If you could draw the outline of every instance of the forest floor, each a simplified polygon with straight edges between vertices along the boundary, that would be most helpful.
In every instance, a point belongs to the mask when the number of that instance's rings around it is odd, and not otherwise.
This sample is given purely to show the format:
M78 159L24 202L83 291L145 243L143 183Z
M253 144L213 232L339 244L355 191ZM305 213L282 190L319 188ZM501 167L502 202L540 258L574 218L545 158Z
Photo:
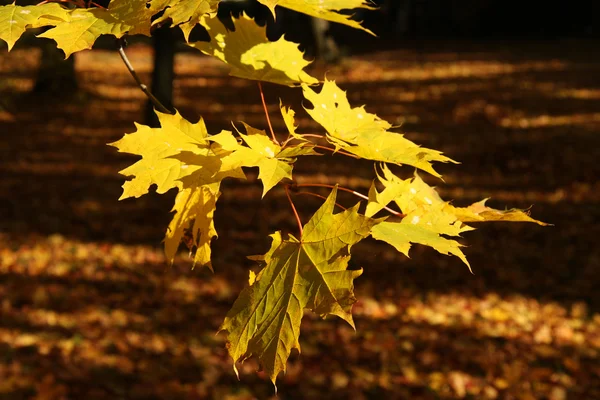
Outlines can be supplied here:
M532 216L555 226L502 223L483 225L463 236L474 275L459 260L416 245L409 260L384 243L368 240L353 248L354 259L366 271L356 282L357 303L354 310L357 333L340 319L320 320L309 313L303 320L300 342L303 354L291 356L287 374L278 380L279 399L587 399L600 398L600 108L600 56L596 43L564 42L425 44L417 50L380 51L349 58L337 66L314 65L313 75L337 80L355 107L366 103L367 109L401 128L408 138L427 147L441 150L462 164L439 166L445 182L432 180L444 198L462 206L490 196L494 208L532 208ZM118 202L124 178L117 172L137 159L106 145L135 130L133 121L142 121L144 98L114 51L95 51L78 54L75 61L81 92L68 98L30 95L40 54L32 48L0 53L0 96L8 106L0 112L0 399L262 399L274 397L273 386L252 359L242 365L238 382L218 327L255 265L244 257L265 252L270 244L267 235L277 230L294 233L296 225L283 191L275 189L260 202L261 187L254 173L247 182L225 184L215 222L220 235L213 247L215 274L205 269L191 270L191 261L183 251L170 269L160 248L175 193L154 194ZM231 128L230 121L244 121L258 128L267 127L256 84L227 76L227 67L208 57L183 52L176 60L175 102L182 114L194 122L202 115L212 133ZM338 183L366 193L374 174L372 165L336 157L324 164L300 162L294 173L298 180ZM284 125L278 114L279 96L296 110L301 133L320 132L301 106L300 90L264 85L275 130L283 133ZM129 49L130 59L147 82L151 69L150 48L135 45ZM305 197L299 206L304 221L319 207L319 200ZM341 195L340 201L350 204L355 200Z

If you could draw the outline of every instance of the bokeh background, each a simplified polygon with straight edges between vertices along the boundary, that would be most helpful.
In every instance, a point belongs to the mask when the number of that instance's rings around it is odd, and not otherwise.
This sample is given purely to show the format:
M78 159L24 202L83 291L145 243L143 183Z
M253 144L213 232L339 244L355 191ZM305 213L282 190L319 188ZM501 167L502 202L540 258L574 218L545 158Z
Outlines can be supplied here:
M310 57L318 57L309 69L314 76L337 80L355 106L366 104L367 110L401 127L397 130L419 144L440 150L462 164L439 166L445 181L426 178L447 199L461 206L488 197L495 208L532 208L532 215L555 226L501 223L482 225L463 237L474 275L458 260L415 245L409 260L384 243L367 240L354 248L354 262L365 270L356 283L355 332L340 319L321 320L308 313L303 320L301 338L302 354L290 357L287 374L278 380L279 399L600 399L600 253L598 242L600 235L600 34L598 2L381 0L381 10L359 15L379 38L333 25L328 32L338 51L334 58L319 52L309 20L287 13L284 25L269 28L301 43ZM50 43L29 34L10 52L0 50L0 399L274 399L274 388L252 359L241 365L239 382L226 352L224 336L215 332L255 265L244 257L266 252L272 231L295 232L295 222L283 190L274 190L260 202L261 186L252 170L247 181L225 183L215 218L219 235L213 246L215 272L192 268L184 246L173 267L168 266L161 247L175 193L118 201L124 178L117 172L137 159L106 145L135 130L133 121L146 122L146 100L123 64L110 38L62 63ZM228 68L218 61L179 46L175 47L172 104L189 120L205 119L211 133L230 128L232 120L267 128L256 83L228 77ZM366 193L375 173L371 164L336 157L322 163L301 160L294 171L297 181L341 184ZM279 97L296 110L301 133L320 133L320 127L305 114L299 89L264 84L265 94L276 133L286 130L278 114ZM127 54L145 82L152 82L153 43L133 38ZM305 222L320 204L318 199L300 197L295 200ZM356 200L341 193L340 201L350 205ZM413 169L398 169L408 177Z

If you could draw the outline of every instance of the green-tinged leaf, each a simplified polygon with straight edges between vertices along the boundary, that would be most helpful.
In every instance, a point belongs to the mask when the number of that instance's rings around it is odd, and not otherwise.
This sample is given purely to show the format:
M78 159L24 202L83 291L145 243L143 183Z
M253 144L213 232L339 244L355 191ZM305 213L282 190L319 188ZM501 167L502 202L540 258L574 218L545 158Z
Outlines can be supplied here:
M230 74L241 78L271 82L291 86L301 84L315 84L319 81L302 70L311 63L303 59L303 54L298 48L298 44L287 41L282 36L277 42L269 42L266 36L266 28L258 26L254 20L243 14L240 18L234 20L235 31L231 32L215 17L209 18L203 17L201 23L208 31L211 37L211 42L197 42L190 44L204 53L213 56L230 65L231 69Z
M205 185L193 188L187 188L180 191L175 199L175 203L172 209L175 213L169 225L165 238L165 254L170 263L172 263L182 238L186 229L191 229L192 233L192 243L196 250L194 260L194 265L207 266L212 270L210 245L213 238L218 236L214 224L213 217L216 206L216 202L220 194L219 189L219 183L209 185Z
M284 241L279 231L272 235L273 241L271 248L263 257L265 266L254 279L250 277L250 286L243 290L227 315L220 329L228 332L228 350L235 363L255 355L274 383L280 371L285 371L287 359L294 348L300 351L299 339L301 319L306 308L322 316L337 315L354 327L350 308L355 302L353 280L361 274L362 270L347 270L351 246L368 236L373 226L380 222L358 214L358 205L341 213L333 214L336 194L335 188L326 201L305 226L300 241L291 236Z
M189 36L192 30L200 21L202 17L208 14L215 15L217 10L220 0L171 0L163 15L154 21L153 25L159 24L170 19L173 26L178 26L182 29L186 41L189 41Z
M124 192L120 199L131 197L139 197L147 192L151 184L157 184L157 193L163 193L172 188L184 188L195 187L218 182L227 177L245 178L239 166L231 165L230 152L222 150L218 144L212 144L208 139L208 132L202 119L194 124L182 118L179 113L173 115L157 112L161 128L153 128L136 124L137 131L126 135L118 141L110 144L123 152L139 155L143 158L120 172L124 176L133 176L133 179L124 183ZM219 134L223 137L232 132L223 131Z
M371 1L361 0L260 0L258 1L268 7L275 16L275 6L279 5L311 16L347 25L354 28L363 30L373 35L373 32L363 27L359 21L351 19L352 14L342 14L338 12L342 10L367 9L372 10L376 9Z
M340 89L333 81L325 80L321 93L316 93L307 85L302 85L305 98L312 103L313 109L306 109L313 119L324 127L327 131L327 138L335 146L363 158L401 165L405 164L413 166L428 172L437 177L441 177L432 167L431 162L455 162L438 151L421 147L405 138L401 134L388 131L393 127L389 123L372 114L365 111L364 106L352 108L349 103L345 92Z
M53 25L69 19L69 12L58 4L54 3L47 3L35 6L20 6L13 4L0 6L0 39L7 42L9 52L16 42L27 29L49 25Z
M150 35L151 17L164 8L170 2L168 0L112 0L109 5L108 9L99 8L77 9L70 11L69 20L58 23L55 27L38 36L55 40L58 48L62 49L67 57L75 52L91 48L99 36L109 34L119 38L127 34L133 35L137 34Z

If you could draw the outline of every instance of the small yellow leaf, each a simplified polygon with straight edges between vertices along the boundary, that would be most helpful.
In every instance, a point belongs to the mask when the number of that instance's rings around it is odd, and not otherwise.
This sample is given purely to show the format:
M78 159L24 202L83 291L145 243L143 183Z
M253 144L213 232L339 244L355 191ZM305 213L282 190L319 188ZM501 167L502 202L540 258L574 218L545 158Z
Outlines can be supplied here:
M174 257L184 233L185 229L191 226L193 245L196 249L196 253L194 259L194 265L207 266L212 270L210 245L213 238L217 237L217 233L214 225L213 217L216 206L216 202L220 194L219 189L219 183L209 185L205 185L194 188L188 188L180 191L177 196L172 210L175 214L169 225L165 238L165 254L170 263L173 263Z
M354 28L363 30L373 35L373 32L365 28L357 21L351 18L353 14L342 14L338 12L342 10L365 9L372 10L376 9L370 1L360 0L260 0L258 1L268 7L275 16L275 6L278 5L287 8L315 17L343 24Z

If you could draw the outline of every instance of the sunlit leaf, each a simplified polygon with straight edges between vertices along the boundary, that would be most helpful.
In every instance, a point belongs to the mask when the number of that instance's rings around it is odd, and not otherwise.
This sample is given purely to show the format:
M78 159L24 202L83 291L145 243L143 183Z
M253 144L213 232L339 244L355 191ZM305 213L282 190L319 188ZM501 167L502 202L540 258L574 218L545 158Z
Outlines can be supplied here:
M123 184L124 191L120 199L131 197L139 197L147 192L151 184L157 184L157 193L164 193L173 187L182 187L179 181L182 167L186 166L179 160L172 157L183 151L197 151L200 145L208 146L206 138L208 134L206 127L202 119L197 123L193 124L182 118L179 114L171 115L157 112L161 128L151 128L147 126L136 124L137 131L126 135L118 141L109 144L118 148L120 152L124 152L142 156L142 159L121 171L122 175L135 177Z
M260 0L258 1L268 7L275 17L275 6L279 5L311 16L347 25L367 32L373 34L371 31L363 27L360 22L351 18L353 14L343 14L338 12L342 10L352 10L361 9L375 10L373 3L367 0Z
M221 0L171 0L163 15L155 20L153 23L154 25L159 24L167 20L171 20L172 25L179 26L182 30L187 41L192 30L200 21L202 17L208 14L215 14Z
M166 6L170 0L153 0L149 2L145 0L111 0L108 9L99 8L79 9L72 10L67 21L59 23L53 28L38 36L55 40L58 47L64 51L67 58L75 52L91 48L100 35L112 35L119 38L127 34L133 35L137 34L150 35L151 17Z
M411 165L428 172L435 176L441 177L432 167L431 162L455 162L438 151L421 147L407 139L401 134L388 131L393 127L388 122L381 119L376 115L366 112L363 106L352 108L349 103L345 92L340 89L333 81L325 80L321 92L317 93L307 85L302 85L305 98L312 103L313 108L306 110L312 118L326 129L329 141L337 147L363 158L402 165L404 164Z
M333 214L336 193L334 189L328 199L305 226L300 241L291 236L284 241L279 231L272 235L273 241L271 248L263 257L265 266L242 292L227 315L220 329L228 332L228 350L235 363L255 355L274 383L280 371L285 371L287 360L293 348L300 351L299 339L301 319L306 308L321 316L336 315L354 326L351 310L354 303L353 280L361 274L363 270L347 270L351 246L368 236L373 226L379 222L358 214L358 205L341 213Z
M212 240L217 234L214 224L213 217L216 206L216 202L219 196L219 183L205 185L193 188L187 188L180 191L175 199L175 203L172 209L175 213L169 225L165 238L165 253L168 260L172 263L177 250L186 229L191 229L192 233L192 243L195 248L194 265L207 266L212 270L210 245Z
M371 217L393 202L399 207L404 216L401 222L384 222L373 228L373 237L391 244L399 251L408 256L411 242L429 246L443 254L453 254L469 265L464 255L460 249L461 245L454 240L449 239L444 236L458 237L463 232L474 229L463 223L468 222L499 221L519 221L532 222L542 225L547 224L533 219L520 210L501 211L492 209L485 206L485 200L464 208L460 207L455 207L441 199L436 190L427 184L415 173L414 178L403 180L392 173L385 164L381 166L382 175L378 175L378 179L385 188L379 193L373 184L369 192L369 200L365 214Z
M48 25L53 25L69 19L69 14L67 10L55 3L48 3L35 6L19 6L15 4L0 6L0 39L5 41L8 45L9 52L16 42L28 28L40 27Z
M235 31L231 32L216 18L203 18L201 23L208 31L211 37L211 42L197 42L190 44L204 53L215 57L228 64L231 68L230 74L241 78L271 82L290 86L304 83L311 85L319 82L302 70L311 63L303 59L303 54L298 48L298 44L287 41L282 37L274 42L269 42L266 36L266 28L258 26L254 20L243 14L240 18L234 20Z

